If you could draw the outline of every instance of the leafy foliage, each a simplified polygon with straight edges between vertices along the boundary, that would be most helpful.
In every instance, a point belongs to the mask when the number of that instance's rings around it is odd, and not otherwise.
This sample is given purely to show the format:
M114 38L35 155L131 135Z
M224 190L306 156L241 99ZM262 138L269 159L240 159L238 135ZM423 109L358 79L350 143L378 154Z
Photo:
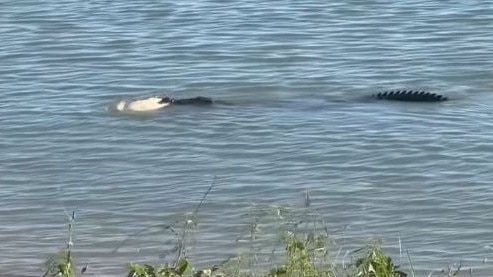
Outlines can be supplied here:
M179 277L184 276L184 274L189 268L189 261L185 259L181 259L175 267L163 266L159 267L155 267L151 265L145 264L130 264L128 267L129 272L127 277Z
M383 253L380 247L374 246L370 246L365 256L358 259L355 264L357 268L357 277L406 277L407 274L399 270L398 271L398 266L394 265L391 258Z
M47 268L43 277L71 277L75 276L75 266L71 256L70 259L66 250L63 250L53 256L48 260L46 264L46 268Z
M188 244L188 233L197 225L197 214L207 195L212 189L211 185L194 211L186 215L182 221L175 222L175 225L167 225L162 230L171 231L178 242L173 252L177 254L170 264L158 265L131 263L127 266L127 277L258 277L407 277L406 273L400 271L398 266L394 264L391 258L384 253L377 243L361 249L366 249L366 253L347 268L343 265L343 271L339 273L336 263L337 258L331 259L328 249L330 242L325 222L317 211L309 209L310 200L307 192L304 212L309 212L298 216L292 216L292 210L282 207L273 206L263 207L252 212L248 229L247 241L251 246L247 258L248 263L246 268L241 267L241 255L235 258L229 258L218 266L217 265L197 271L193 271L186 252ZM271 261L271 270L266 273L257 273L254 268L258 265L257 255L261 248L253 247L255 243L265 244L265 241L259 240L262 223L260 219L269 216L268 224L277 225L279 232L280 242L283 246L281 261ZM68 223L68 241L65 249L48 260L47 269L43 277L75 277L77 273L73 258L73 242L72 237L75 220L75 213L72 213ZM87 266L82 269L80 273L85 274ZM236 264L231 267L231 261L236 261ZM176 232L179 228L182 232Z
M54 256L49 259L46 265L47 269L43 277L75 277L75 267L72 254L73 240L73 226L75 222L75 212L72 212L72 216L69 216L68 229L68 240L66 246L66 250L60 252Z

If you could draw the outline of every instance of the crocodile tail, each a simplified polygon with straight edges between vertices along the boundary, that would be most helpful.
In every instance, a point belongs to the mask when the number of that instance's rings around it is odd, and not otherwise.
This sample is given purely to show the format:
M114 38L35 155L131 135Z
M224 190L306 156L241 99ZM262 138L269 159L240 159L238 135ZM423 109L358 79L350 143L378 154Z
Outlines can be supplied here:
M396 91L386 91L378 93L372 96L377 99L390 100L402 101L415 102L436 102L445 101L449 99L442 95L434 93L422 91L412 90L398 90Z

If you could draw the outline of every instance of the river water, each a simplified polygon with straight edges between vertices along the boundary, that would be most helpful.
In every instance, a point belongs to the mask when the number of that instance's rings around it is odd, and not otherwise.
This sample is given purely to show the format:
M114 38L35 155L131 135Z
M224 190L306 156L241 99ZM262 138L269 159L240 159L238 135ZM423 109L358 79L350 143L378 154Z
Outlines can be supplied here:
M239 250L234 239L248 231L248 214L253 205L303 207L303 194L309 190L312 207L324 217L341 257L376 236L395 258L407 267L404 251L408 250L416 269L425 275L459 261L476 276L484 276L493 269L493 162L493 1L356 1L288 0L262 1L149 1L22 1L2 0L0 8L0 274L38 276L45 259L66 244L67 213L77 210L73 249L81 265L89 262L88 276L123 276L125 264L132 261L158 262L170 235L149 226L170 224L185 213L194 209L215 178L214 186L200 209L191 252L198 264L218 263ZM148 115L119 114L111 109L117 101L154 95L168 95L178 98L202 95L230 102L232 106L196 107L173 107ZM446 95L451 101L440 103L407 103L360 100L373 93L393 89L413 89L428 90Z

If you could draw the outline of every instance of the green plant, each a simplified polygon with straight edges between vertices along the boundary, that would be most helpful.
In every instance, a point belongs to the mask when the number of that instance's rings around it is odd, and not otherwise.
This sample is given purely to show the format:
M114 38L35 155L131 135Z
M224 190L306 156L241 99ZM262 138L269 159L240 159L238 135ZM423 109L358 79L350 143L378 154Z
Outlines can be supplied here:
M186 252L191 240L188 234L197 226L197 214L206 197L213 187L214 182L205 193L196 208L171 225L155 225L151 227L162 227L173 234L176 244L166 245L174 247L170 253L177 254L170 259L166 259L162 265L153 265L142 263L130 263L127 267L127 277L279 277L403 277L407 276L376 243L349 253L351 255L364 249L366 252L347 268L342 260L342 267L336 264L338 253L334 258L329 255L331 242L325 222L316 209L310 208L310 196L306 192L304 209L269 205L261 206L255 205L248 214L249 220L245 233L240 239L244 238L250 247L246 254L229 257L222 263L196 271L192 270L191 263ZM68 219L68 240L65 248L49 259L44 277L76 277L77 273L73 256L73 232L75 221L75 211ZM449 270L449 276L454 276L461 268L460 263L456 271ZM416 276L408 253L412 276ZM151 228L147 227L131 236L140 234ZM81 271L82 275L88 267L84 267ZM271 236L277 230L278 236ZM269 255L269 259L262 259ZM267 267L270 271L264 272Z
M72 253L73 241L73 226L75 222L75 212L74 210L69 218L68 227L68 240L66 245L66 249L61 251L49 259L46 265L47 269L43 277L75 277L75 265L73 259Z
M309 242L307 239L303 241L297 238L295 234L290 234L288 237L286 242L287 258L285 267L287 276L318 276L318 271L315 265L310 258L309 253L307 246Z
M325 222L318 212L313 209L309 208L309 195L307 194L305 200L305 209L286 206L281 207L272 205L254 205L247 214L249 220L248 233L242 236L250 245L250 250L247 256L242 255L237 259L236 270L228 272L227 276L246 276L251 277L255 276L268 277L315 277L322 276L326 277L335 276L334 267L334 262L330 260L328 248L331 242L329 238ZM262 250L267 244L274 243L266 265L260 256L267 254ZM257 275L258 271L263 271L267 266L271 267L270 273ZM270 230L278 230L278 240L272 237ZM247 260L246 268L241 267L241 259ZM262 235L266 235L268 239L264 239ZM283 250L279 250L279 246L283 246Z
M356 277L406 277L407 274L399 270L398 271L398 266L394 265L391 258L384 253L379 246L375 245L370 245L365 256L360 258L356 260L355 265L357 269Z
M128 267L129 272L127 277L179 277L183 276L185 272L189 269L189 261L186 259L182 259L173 267L167 266L155 267L151 265L145 264L130 264Z
M208 195L214 186L216 180L215 177L212 183L204 194L198 205L195 208L193 212L185 214L183 221L183 225L181 235L179 235L171 225L166 225L164 229L169 230L174 234L177 239L177 248L176 246L177 256L172 266L167 265L163 266L154 266L147 264L132 264L128 265L128 277L182 277L190 267L190 263L186 256L186 252L189 232L196 226L197 222L196 218L199 210ZM148 227L143 230L133 235L139 234L150 228ZM180 222L175 222L176 224Z

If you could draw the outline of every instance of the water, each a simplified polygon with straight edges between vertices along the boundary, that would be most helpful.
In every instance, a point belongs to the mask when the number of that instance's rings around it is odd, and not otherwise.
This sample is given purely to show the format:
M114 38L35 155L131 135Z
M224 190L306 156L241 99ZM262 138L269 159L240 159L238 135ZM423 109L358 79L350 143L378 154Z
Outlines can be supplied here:
M425 274L459 261L482 277L492 270L491 236L493 201L493 141L492 105L493 73L493 1L271 1L137 1L5 1L0 1L0 223L0 274L38 276L43 260L65 244L67 218L63 211L78 210L74 248L82 264L90 263L89 276L123 276L125 262L141 260L156 262L170 236L155 229L129 239L116 253L111 253L127 236L154 224L167 224L185 211L193 210L216 175L216 185L200 211L200 221L191 255L199 256L199 264L217 263L236 252L234 239L248 230L246 214L252 204L302 205L304 191L311 190L312 206L323 214L343 253L362 245L372 234L381 237L389 252L399 257L399 242L410 251L416 270ZM236 105L207 108L174 107L149 116L121 115L108 108L121 99L156 95L183 97L202 95L232 102ZM447 95L453 101L431 105L388 102L366 103L359 98L381 90L402 88L425 89Z

